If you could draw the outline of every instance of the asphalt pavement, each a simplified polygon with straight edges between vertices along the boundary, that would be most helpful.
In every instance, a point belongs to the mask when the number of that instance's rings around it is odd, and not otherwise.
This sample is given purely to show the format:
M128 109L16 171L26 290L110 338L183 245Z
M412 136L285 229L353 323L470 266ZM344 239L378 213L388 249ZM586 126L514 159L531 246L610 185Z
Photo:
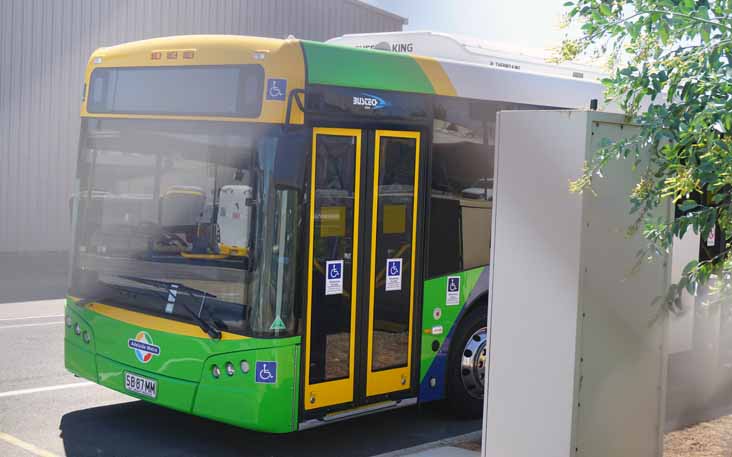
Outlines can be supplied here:
M74 377L63 368L63 300L53 300L4 303L0 300L0 432L0 456L179 456L369 456L393 451L472 432L480 428L480 421L459 421L432 407L414 407L363 417L293 434L277 435L253 432L173 411L140 401Z

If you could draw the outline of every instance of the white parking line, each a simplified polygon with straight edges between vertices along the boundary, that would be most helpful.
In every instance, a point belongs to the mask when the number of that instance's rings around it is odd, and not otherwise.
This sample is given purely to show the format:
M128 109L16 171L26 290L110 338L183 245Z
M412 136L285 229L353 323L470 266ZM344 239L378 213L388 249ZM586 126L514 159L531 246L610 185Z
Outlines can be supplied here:
M0 307L7 309L19 306L23 307L25 309L30 309L35 307L44 306L63 306L67 300L63 298L59 298L57 299L41 300L18 302L6 302L0 303Z
M6 433L0 432L0 439L8 443L23 449L29 452L34 455L41 457L59 457L58 455L29 443L26 442Z
M63 324L65 322L62 321L58 322L37 323L29 324L24 324L14 325L0 326L0 330L7 329L17 328L28 327L42 326L55 325Z
M79 383L65 384L35 388L17 390L4 392L0 392L0 398L30 394L57 390L74 388L85 387L95 385L91 382L81 382Z
M19 320L34 319L53 318L64 317L64 315L62 314L55 314L53 315L32 316L24 317L4 318L0 318L0 321L10 321Z

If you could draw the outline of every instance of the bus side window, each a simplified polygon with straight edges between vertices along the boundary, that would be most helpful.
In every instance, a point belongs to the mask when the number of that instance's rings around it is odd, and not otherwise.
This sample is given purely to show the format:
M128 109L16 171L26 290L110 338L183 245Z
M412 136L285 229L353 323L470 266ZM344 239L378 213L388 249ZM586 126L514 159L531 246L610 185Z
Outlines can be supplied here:
M476 110L475 102L445 97L437 97L433 130L432 166L429 225L428 262L428 277L440 276L488 264L490 255L490 240L493 182L493 165L494 155L493 136L497 106L489 102L484 103Z
M535 109L557 109L549 107L492 101L480 101L460 99L449 97L435 97L431 175L427 278L431 278L486 265L490 262L491 226L492 221L495 130L496 115L499 111Z
M439 276L462 270L461 247L459 200L432 196L430 206L429 231L430 239L428 257L428 277Z

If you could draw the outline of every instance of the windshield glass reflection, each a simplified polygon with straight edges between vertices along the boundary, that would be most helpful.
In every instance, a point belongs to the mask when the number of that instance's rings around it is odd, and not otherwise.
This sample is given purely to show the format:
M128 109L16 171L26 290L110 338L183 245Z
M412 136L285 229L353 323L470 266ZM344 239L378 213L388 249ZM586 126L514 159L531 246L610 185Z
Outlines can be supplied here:
M78 190L71 199L71 207L76 216L75 253L71 292L82 299L97 300L146 312L189 321L201 317L222 330L248 334L289 334L294 328L293 310L300 218L301 188L291 175L299 173L298 161L305 161L305 151L292 151L297 142L288 141L280 127L249 123L210 123L175 121L140 121L109 119L86 119L84 127L80 153ZM283 156L291 164L286 167L276 166ZM290 175L287 180L277 179L282 172ZM198 316L192 316L185 308L193 309Z

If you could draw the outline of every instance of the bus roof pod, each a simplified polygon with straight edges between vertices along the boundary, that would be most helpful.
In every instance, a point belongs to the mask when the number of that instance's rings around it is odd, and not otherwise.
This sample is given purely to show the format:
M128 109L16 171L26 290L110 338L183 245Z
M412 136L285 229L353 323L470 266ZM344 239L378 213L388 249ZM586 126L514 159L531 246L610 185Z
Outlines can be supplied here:
M509 44L491 42L472 37L429 31L409 31L404 32L369 33L363 34L348 34L328 40L326 43L353 47L373 49L433 57L438 59L477 64L523 72L598 81L605 77L603 69L596 66L572 63L555 64L548 61L552 53L545 50L524 48Z

